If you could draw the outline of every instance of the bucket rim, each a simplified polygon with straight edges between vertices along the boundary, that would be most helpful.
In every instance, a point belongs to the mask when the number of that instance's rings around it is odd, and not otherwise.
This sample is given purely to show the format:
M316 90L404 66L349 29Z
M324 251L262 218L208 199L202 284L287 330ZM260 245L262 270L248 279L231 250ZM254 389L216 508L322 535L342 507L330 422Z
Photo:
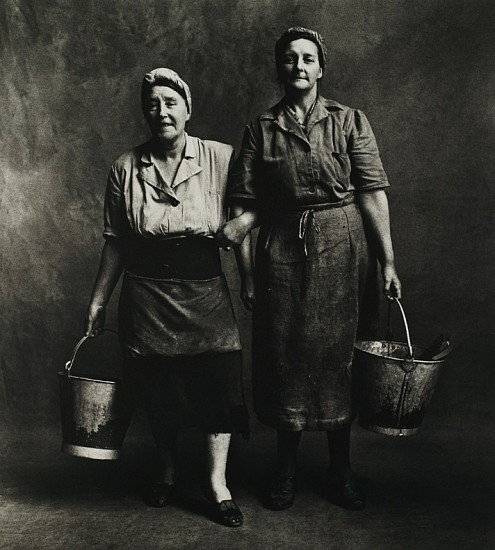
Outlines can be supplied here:
M71 379L83 380L85 381L102 383L114 385L119 383L123 381L121 380L105 380L92 378L76 375L66 375L65 371L60 371L59 370L58 375L64 378Z
M358 345L359 343L370 342L384 344L397 344L406 348L409 347L407 343L395 341L387 340L355 340L354 348L362 353L375 357L383 358L394 361L399 362L403 362L405 358L392 357L388 355L381 354L362 349ZM413 357L413 362L421 364L440 364L446 361L446 357L438 360L420 360ZM413 345L413 347L418 347L420 346Z

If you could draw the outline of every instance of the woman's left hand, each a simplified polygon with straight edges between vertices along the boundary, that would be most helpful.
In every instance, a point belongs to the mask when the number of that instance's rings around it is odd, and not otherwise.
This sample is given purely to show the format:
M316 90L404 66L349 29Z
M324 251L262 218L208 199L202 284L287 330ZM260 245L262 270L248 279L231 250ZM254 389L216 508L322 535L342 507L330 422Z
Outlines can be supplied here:
M255 307L256 301L255 289L254 278L251 276L246 276L242 278L241 288L241 292L240 296L245 308L249 311L253 311Z
M400 299L401 297L401 284L394 264L387 264L382 268L382 272L383 282L384 286L383 291L387 299L391 301L395 298Z

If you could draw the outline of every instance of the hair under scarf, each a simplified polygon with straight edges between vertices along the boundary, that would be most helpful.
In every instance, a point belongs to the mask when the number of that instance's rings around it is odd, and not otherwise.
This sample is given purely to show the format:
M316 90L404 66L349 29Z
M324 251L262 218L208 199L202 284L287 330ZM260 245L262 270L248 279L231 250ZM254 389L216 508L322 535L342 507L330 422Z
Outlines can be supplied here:
M192 101L189 87L185 81L181 79L179 75L174 71L168 68L156 68L145 75L142 82L141 91L141 102L144 111L145 101L149 94L153 85L161 85L169 87L181 95L185 101L189 115L192 111Z
M293 41L299 39L306 39L311 41L317 46L319 62L322 69L324 71L326 64L326 58L327 50L322 36L316 31L304 27L296 26L288 29L283 33L277 41L275 47L275 58L277 68L281 63L282 57L288 44Z

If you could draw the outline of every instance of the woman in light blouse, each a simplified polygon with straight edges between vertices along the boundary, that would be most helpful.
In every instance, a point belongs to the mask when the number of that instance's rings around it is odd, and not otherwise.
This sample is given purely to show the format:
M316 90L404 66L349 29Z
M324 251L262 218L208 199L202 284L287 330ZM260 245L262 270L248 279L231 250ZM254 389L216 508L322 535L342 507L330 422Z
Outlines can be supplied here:
M248 417L242 390L240 338L225 278L222 272L218 244L214 236L227 219L225 198L228 170L234 152L231 146L190 136L184 130L193 110L189 87L173 70L159 67L145 75L142 84L142 109L151 131L152 139L121 156L113 165L109 175L105 200L105 241L98 273L87 313L85 331L86 335L98 335L104 326L106 306L122 271L124 275L119 305L119 333L125 357L124 372L127 383L136 389L138 403L146 409L159 455L160 465L156 480L145 495L146 504L158 507L167 505L176 498L177 429L199 424L206 433L207 446L207 472L202 489L214 505L217 521L233 528L242 525L243 517L226 484L225 473L231 432L248 433Z

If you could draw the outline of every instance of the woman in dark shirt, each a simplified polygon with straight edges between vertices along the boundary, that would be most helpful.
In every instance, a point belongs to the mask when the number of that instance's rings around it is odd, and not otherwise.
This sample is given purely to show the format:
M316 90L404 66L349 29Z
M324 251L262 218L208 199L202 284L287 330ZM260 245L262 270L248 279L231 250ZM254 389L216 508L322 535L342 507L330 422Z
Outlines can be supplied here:
M241 151L232 172L230 197L233 217L221 230L219 237L223 245L236 245L241 262L242 294L247 307L253 308L253 387L255 411L262 422L276 429L278 434L278 470L268 498L268 507L277 510L288 508L294 501L297 451L303 430L323 430L327 432L330 455L330 482L342 505L351 509L361 509L366 504L350 465L349 451L350 431L353 414L351 407L351 367L364 290L370 272L368 243L373 244L380 262L385 294L389 299L400 296L400 283L395 269L385 188L389 186L369 122L363 113L318 95L318 83L324 72L326 51L321 37L316 31L294 26L284 33L275 46L277 76L285 89L285 97L246 127ZM246 235L257 224L261 226L257 243L255 276Z

